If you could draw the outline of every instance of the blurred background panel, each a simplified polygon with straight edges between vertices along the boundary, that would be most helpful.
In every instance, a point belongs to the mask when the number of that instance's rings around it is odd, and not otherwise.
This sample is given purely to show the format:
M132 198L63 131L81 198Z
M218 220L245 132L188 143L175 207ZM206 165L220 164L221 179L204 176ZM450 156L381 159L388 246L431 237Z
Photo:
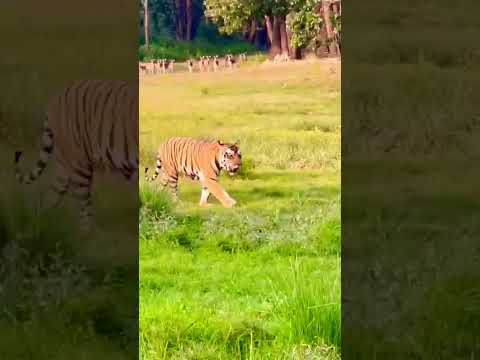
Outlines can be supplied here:
M25 172L34 167L40 154L43 127L48 102L77 80L116 80L129 82L131 91L130 105L118 104L133 109L138 100L137 42L138 38L138 4L130 1L88 1L76 2L53 1L36 2L7 0L0 3L0 41L3 47L0 62L0 159L1 167L0 220L0 358L77 359L83 358L130 359L138 357L138 185L136 179L129 183L120 175L107 169L105 165L97 164L93 180L92 197L95 232L81 232L78 226L79 205L68 193L62 204L56 207L44 207L45 201L55 175L55 157L51 158L42 176L32 184L18 184L14 175L14 151L24 151L20 167ZM65 101L65 106L74 118L86 121L93 112L76 113L82 104ZM72 129L56 135L53 140L68 142L80 133ZM138 109L126 118L138 128ZM132 125L129 135L135 139L139 134ZM82 133L81 140L95 139L91 134ZM68 119L60 117L58 121L68 123ZM96 95L90 95L90 103L94 101Z

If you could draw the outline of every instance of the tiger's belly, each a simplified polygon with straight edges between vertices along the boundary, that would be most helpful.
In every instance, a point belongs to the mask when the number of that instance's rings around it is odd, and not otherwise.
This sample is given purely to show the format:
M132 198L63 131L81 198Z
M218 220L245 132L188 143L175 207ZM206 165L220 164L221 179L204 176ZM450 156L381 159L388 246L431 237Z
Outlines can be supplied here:
M196 180L200 180L200 171L186 168L182 168L180 172L182 174L194 181Z

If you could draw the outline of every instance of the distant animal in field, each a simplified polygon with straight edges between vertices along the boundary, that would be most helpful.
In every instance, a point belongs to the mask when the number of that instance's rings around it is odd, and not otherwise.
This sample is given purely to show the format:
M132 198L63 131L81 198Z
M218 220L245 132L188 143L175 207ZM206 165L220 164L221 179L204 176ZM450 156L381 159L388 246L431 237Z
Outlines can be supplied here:
M211 56L205 56L204 59L204 66L207 72L210 72L210 64Z
M159 60L154 60L152 61L153 65L153 73L156 74L160 71L160 64Z
M233 56L234 55L229 54L227 55L226 56L226 62L227 66L231 69L233 69L236 63L236 61Z
M139 71L144 74L147 74L147 64L145 63L141 63L143 62L139 63Z
M200 72L206 71L205 70L205 61L204 56L201 56L199 61L198 62L198 67Z
M166 61L166 71L169 72L174 72L175 59L171 59L173 60Z
M188 69L191 74L194 70L194 61L193 59L189 59L187 62Z
M290 61L290 57L289 54L285 53L281 54L278 54L274 57L273 62L275 63L288 62Z
M153 62L142 62L140 63L139 64L139 70L145 74L147 75L149 74L153 74L155 70L154 68L155 66Z
M218 56L214 56L213 61L213 68L214 72L216 72L220 69L220 65L219 58Z
M233 144L229 144L218 141L199 140L183 137L176 137L168 140L159 146L156 161L156 166L154 176L148 177L148 168L145 168L145 177L147 182L153 181L161 174L161 183L164 188L169 185L174 201L178 201L178 183L179 175L184 175L194 180L199 180L201 184L202 189L200 201L200 206L207 206L208 199L211 193L221 202L223 206L229 208L234 206L237 202L218 184L218 179L222 169L232 176L236 174L240 168L241 164L241 153L237 142Z
M247 54L245 53L241 53L239 56L239 63L243 62L247 60Z
M219 57L219 67L221 68L225 68L227 65L227 61L225 57L221 57L220 59Z
M35 181L43 172L53 154L56 167L56 177L48 206L57 206L66 192L70 192L80 203L80 225L82 230L91 230L93 224L91 220L92 211L91 189L95 165L103 165L121 173L130 181L138 181L138 85L120 81L87 80L74 83L52 98L46 110L46 119L43 124L42 145L36 166L28 173L22 173L19 168L22 151L15 152L15 174L19 183L29 184Z
M162 73L166 73L167 69L167 60L165 59L161 59L160 62L160 68Z

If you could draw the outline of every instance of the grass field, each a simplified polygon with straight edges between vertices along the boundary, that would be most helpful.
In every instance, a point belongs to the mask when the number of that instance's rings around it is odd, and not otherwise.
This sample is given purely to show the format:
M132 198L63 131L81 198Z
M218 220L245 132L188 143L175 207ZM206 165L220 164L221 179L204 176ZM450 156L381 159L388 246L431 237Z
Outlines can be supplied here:
M183 180L179 187L181 203L173 206L159 184L147 185L141 179L140 246L140 353L142 359L335 359L340 357L340 65L337 60L301 62L283 65L262 64L246 65L234 71L215 74L188 74L183 71L165 76L149 76L140 78L140 167L153 167L157 144L171 136L215 137L226 141L239 140L244 164L242 172L235 178L222 177L219 182L239 202L235 208L226 210L215 200L208 210L197 207L200 194L199 184Z

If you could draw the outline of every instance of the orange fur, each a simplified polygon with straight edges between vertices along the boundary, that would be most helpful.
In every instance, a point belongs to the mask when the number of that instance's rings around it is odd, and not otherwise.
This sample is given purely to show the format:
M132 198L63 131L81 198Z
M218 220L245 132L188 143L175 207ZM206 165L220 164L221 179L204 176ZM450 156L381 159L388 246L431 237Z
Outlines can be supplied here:
M211 192L225 207L231 207L235 205L236 201L218 184L218 180L221 170L226 170L230 175L234 175L239 169L241 164L241 155L239 150L237 144L225 144L219 141L198 140L190 138L180 137L176 137L168 140L159 147L156 166L155 173L151 178L147 176L148 169L146 169L146 181L154 181L162 172L161 180L163 187L170 186L174 200L178 199L178 177L181 175L189 176L192 180L200 180L202 187L202 196L200 202L200 206L205 206Z

